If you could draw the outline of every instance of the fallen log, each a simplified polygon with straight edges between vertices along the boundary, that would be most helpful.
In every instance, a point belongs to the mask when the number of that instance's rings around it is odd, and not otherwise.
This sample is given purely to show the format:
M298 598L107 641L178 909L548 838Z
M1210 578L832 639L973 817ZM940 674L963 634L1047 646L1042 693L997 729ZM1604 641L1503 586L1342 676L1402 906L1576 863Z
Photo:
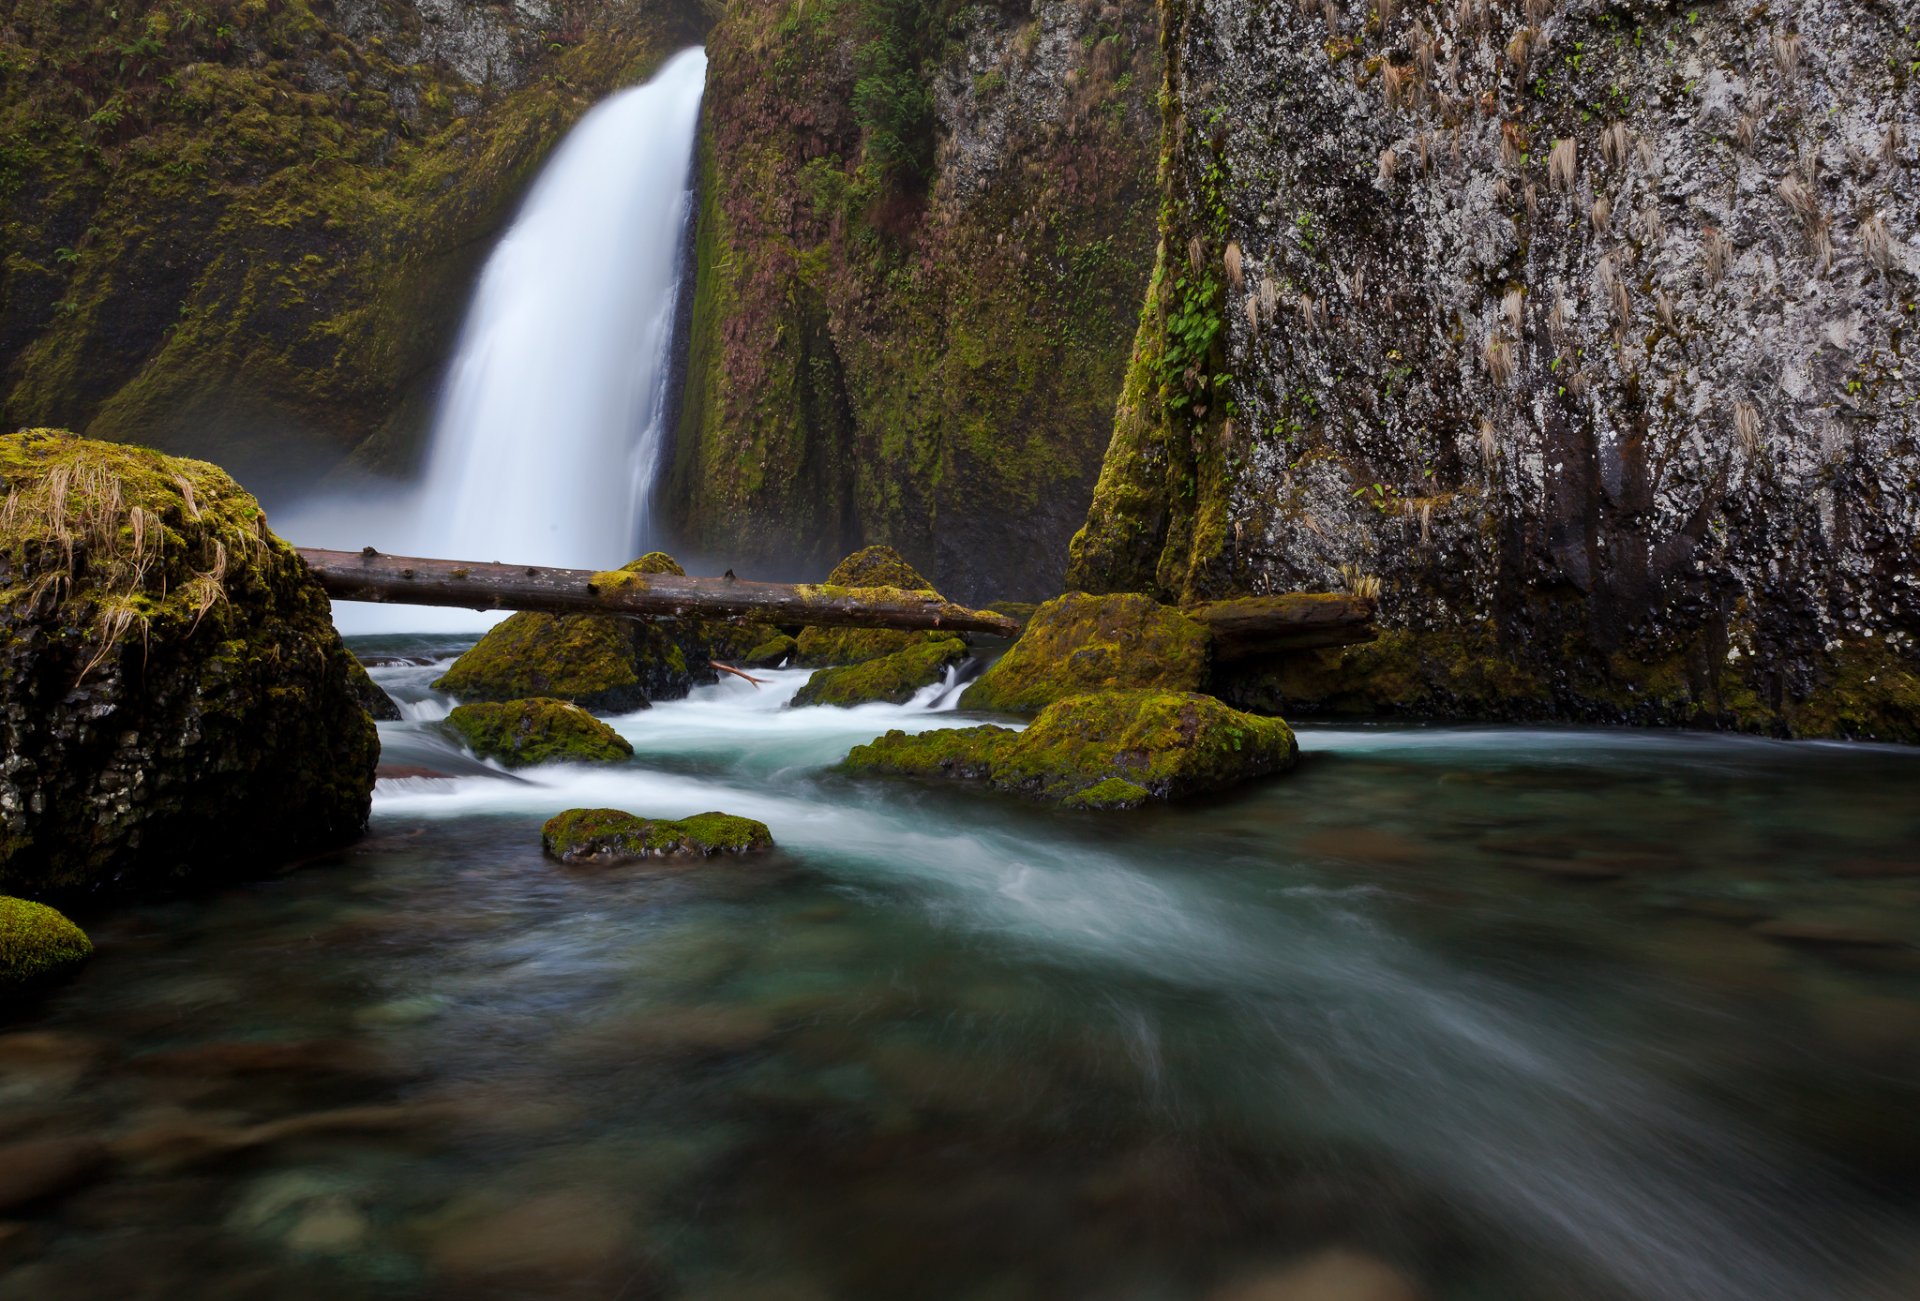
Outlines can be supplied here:
M497 610L533 610L556 614L593 613L651 618L695 618L797 625L949 630L1017 637L1021 625L1006 617L949 603L932 594L888 588L859 588L631 573L387 556L368 548L358 552L295 548L332 599Z
M1272 596L1240 598L1199 604L1183 609L1183 613L1207 627L1211 635L1215 662L1242 660L1275 653L1353 644L1372 640L1377 635L1373 626L1374 606L1370 599L1343 593L1294 593Z

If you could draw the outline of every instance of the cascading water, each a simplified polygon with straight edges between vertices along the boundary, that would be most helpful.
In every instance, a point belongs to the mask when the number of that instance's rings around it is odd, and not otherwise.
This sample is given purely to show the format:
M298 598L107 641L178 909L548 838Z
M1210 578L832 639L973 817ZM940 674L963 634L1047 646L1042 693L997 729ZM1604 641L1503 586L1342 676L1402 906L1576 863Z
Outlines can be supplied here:
M691 157L706 69L705 51L696 48L673 56L650 82L615 95L589 112L559 146L483 271L450 367L422 483L400 500L331 501L292 511L278 521L281 532L304 545L375 546L392 553L602 568L629 561L649 538L647 508L663 445L673 328L690 194ZM460 612L342 605L335 617L349 631L486 626L489 616Z

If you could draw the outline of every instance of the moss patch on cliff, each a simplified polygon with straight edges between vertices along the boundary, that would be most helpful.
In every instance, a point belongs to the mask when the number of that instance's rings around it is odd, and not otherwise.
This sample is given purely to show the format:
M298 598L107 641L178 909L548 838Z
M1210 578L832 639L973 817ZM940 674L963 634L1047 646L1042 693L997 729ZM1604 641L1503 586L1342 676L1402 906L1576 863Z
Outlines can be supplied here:
M984 781L995 788L1089 808L1127 808L1149 799L1167 800L1215 790L1293 767L1298 748L1285 722L1242 713L1209 696L1193 693L1114 691L1071 696L1049 705L1024 732L992 726L911 734L896 731L853 750L841 766L846 773L940 777Z
M1095 596L1071 592L1041 605L1027 623L1019 640L962 694L961 707L1033 713L1064 697L1097 690L1134 689L1174 692L1196 691L1206 683L1210 642L1205 628L1177 611L1136 593Z
M61 913L44 905L12 897L0 896L0 993L34 985L65 972L87 960L94 948L84 932Z
M561 762L597 763L620 762L632 756L632 746L614 730L576 705L552 699L530 699L501 703L461 704L451 711L445 723L480 757L497 759L511 768Z
M602 862L655 858L704 858L719 854L740 854L769 850L775 845L767 827L758 821L717 812L702 813L683 819L649 819L614 809L576 809L560 813L543 825L542 844L546 854L567 863Z

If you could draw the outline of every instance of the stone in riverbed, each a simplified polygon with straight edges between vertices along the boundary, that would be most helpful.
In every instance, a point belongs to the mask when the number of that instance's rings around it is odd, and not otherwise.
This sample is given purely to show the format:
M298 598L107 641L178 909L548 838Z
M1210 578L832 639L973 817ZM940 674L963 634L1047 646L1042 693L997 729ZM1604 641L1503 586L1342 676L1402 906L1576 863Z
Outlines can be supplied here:
M537 698L510 702L462 704L451 711L446 722L480 758L494 758L510 767L567 762L603 763L624 761L633 755L632 746L613 729L578 706L560 700Z
M543 826L543 851L565 863L606 862L662 857L702 857L763 851L774 847L768 827L758 821L711 811L679 820L650 819L613 809L573 809L555 816Z
M1136 592L1104 596L1069 593L1042 604L1027 622L1019 640L962 694L961 707L1032 714L1065 697L1092 691L1133 690L1192 693L1204 685L1209 669L1210 639L1203 625Z
M817 670L791 701L794 706L829 705L844 707L876 702L903 704L922 688L942 680L948 668L966 658L969 649L957 637L938 641L924 641L874 660Z
M48 430L26 430L0 437L0 889L38 896L180 883L264 870L292 855L343 843L365 830L378 752L377 729L353 693L353 660L331 624L329 598L297 554L269 531L257 502L219 469L205 463Z
M817 668L858 664L891 655L931 640L940 641L953 637L951 633L870 628L804 627L797 640L796 666ZM870 546L845 557L828 576L826 585L847 588L884 588L915 592L934 592L933 585L890 546Z
M995 788L1088 808L1126 808L1151 800L1177 799L1292 768L1298 751L1291 730L1280 720L1241 713L1201 693L1096 692L1069 697L1048 706L1024 732L990 725L910 734L897 730L853 750L840 768L849 773L948 777L986 782Z
M0 992L36 985L79 966L92 952L92 944L84 932L57 910L41 904L0 895Z
M776 634L752 648L742 659L744 666L751 668L780 668L797 653L798 644L796 639L783 633Z

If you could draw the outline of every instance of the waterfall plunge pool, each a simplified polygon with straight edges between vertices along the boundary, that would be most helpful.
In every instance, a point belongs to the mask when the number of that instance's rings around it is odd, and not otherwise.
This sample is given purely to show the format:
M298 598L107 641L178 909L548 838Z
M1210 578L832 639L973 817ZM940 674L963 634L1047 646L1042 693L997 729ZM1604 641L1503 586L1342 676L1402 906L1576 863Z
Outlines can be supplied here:
M47 1297L1111 1298L1177 1301L1557 1301L1911 1297L1915 1283L1920 900L1920 753L1669 733L1498 728L1303 728L1299 771L1215 801L1123 816L1067 815L972 791L844 781L829 770L849 746L889 728L965 725L971 718L928 706L783 709L805 674L779 673L764 691L733 680L616 721L638 751L630 764L504 774L459 755L434 725L433 663L374 668L411 717L381 727L388 762L456 774L382 780L367 839L283 877L95 920L98 957L0 1044L0 1136L101 1135L112 1165L69 1196L0 1228L0 1296ZM766 820L782 847L771 859L695 866L565 869L540 856L540 822L581 804L677 817L713 807ZM445 660L460 641L381 638L397 659Z

